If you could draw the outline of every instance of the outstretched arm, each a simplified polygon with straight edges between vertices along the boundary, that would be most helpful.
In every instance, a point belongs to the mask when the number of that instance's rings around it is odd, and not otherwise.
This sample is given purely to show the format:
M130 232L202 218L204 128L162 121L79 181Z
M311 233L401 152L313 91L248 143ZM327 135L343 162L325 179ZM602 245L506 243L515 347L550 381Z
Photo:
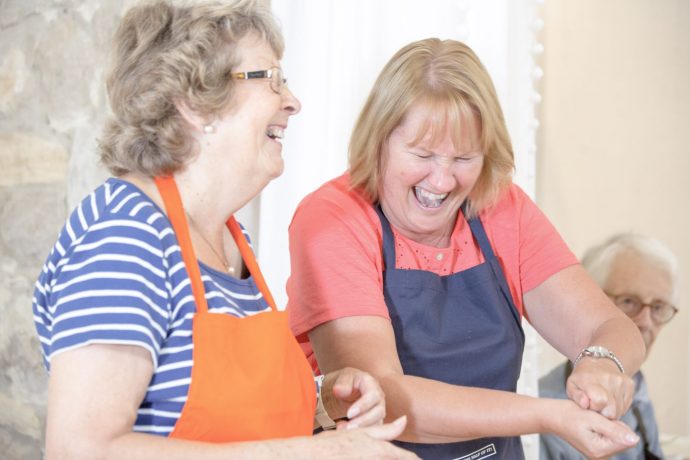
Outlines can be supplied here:
M390 420L404 414L408 415L408 427L399 439L412 442L438 443L459 441L489 436L514 436L528 433L554 432L592 457L607 455L628 447L636 442L634 434L625 426L607 419L591 411L583 410L569 400L539 399L507 392L451 385L428 379L404 375L396 351L394 333L388 319L372 316L356 316L342 318L325 323L312 330L309 335L321 370L326 371L345 366L358 367L370 373L379 380L386 394L387 416ZM460 371L463 363L457 363Z
M621 373L614 361L607 359L583 358L575 367L567 383L567 395L582 408L594 410L611 419L619 418L629 408L634 391L634 383L630 377L638 370L644 358L645 348L640 332L633 322L614 305L580 265L574 265L555 274L524 296L525 306L531 323L542 336L569 359L574 360L585 347L592 345L602 346L614 352L624 366L625 374Z

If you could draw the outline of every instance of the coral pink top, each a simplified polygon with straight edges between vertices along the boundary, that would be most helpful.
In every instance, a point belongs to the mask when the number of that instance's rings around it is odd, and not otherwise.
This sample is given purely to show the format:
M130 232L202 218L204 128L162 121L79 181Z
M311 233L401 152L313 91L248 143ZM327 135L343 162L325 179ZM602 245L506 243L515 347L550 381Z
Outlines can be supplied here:
M357 191L349 189L349 175L345 174L328 182L306 197L299 205L289 229L291 262L291 275L287 284L290 325L315 369L317 368L306 332L325 322L348 316L374 315L389 318L383 294L382 230L376 211ZM519 311L523 314L523 295L559 271L578 262L553 226L530 198L516 185L511 185L494 206L481 212L480 217L490 241L506 275L513 299ZM439 248L423 245L407 238L393 229L396 247L396 268L426 270L445 276L483 263L483 258L465 219L460 214L453 231L449 248Z

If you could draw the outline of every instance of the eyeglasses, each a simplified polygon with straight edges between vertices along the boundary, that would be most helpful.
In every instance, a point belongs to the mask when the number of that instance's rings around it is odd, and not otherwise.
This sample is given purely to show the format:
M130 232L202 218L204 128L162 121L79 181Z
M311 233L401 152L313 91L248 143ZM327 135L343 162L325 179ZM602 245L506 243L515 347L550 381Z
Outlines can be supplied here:
M280 94L283 88L287 84L287 80L284 76L281 68L277 67L273 67L269 69L263 70L231 73L231 77L235 79L241 79L245 80L252 79L270 79L270 87L275 93Z
M643 303L640 298L634 295L629 294L613 295L606 293L613 301L624 313L630 317L634 317L641 312L643 308L648 307L651 309L651 319L658 324L664 324L670 321L678 311L676 307L670 304L660 300L655 300L650 303Z

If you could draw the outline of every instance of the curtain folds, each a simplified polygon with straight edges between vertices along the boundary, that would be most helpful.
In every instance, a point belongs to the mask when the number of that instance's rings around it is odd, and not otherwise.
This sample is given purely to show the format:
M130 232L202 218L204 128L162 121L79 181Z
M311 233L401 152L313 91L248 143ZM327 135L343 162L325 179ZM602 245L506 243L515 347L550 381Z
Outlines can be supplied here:
M396 50L411 41L434 36L464 41L476 51L493 78L513 142L516 160L515 181L533 196L536 155L535 132L539 124L535 115L540 98L534 87L542 73L534 60L542 50L536 38L541 26L537 0L443 0L423 1L401 0L271 0L272 9L281 22L286 44L283 65L291 90L302 102L302 113L291 119L283 144L286 172L265 189L260 198L240 212L255 238L263 270L279 306L286 305L285 284L290 272L287 230L294 210L301 199L325 181L342 173L347 168L347 147L352 126L379 71ZM535 395L538 374L536 340L533 331L529 328L520 387L521 392ZM537 458L537 442L535 436L524 439L527 458Z

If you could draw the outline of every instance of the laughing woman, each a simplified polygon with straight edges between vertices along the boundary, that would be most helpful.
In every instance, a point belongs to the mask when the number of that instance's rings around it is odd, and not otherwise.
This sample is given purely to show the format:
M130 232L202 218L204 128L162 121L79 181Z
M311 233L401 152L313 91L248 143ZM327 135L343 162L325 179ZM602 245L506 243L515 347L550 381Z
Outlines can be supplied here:
M288 89L280 67L283 41L269 12L259 2L241 1L174 6L166 1L134 7L126 14L115 37L114 64L107 83L113 115L103 134L101 159L114 175L82 201L68 219L37 281L33 307L46 365L50 373L46 449L46 458L181 459L241 458L414 457L386 442L403 431L405 419L382 426L385 409L383 394L373 377L348 367L316 378L289 330L285 312L278 311L258 267L246 234L232 216L283 171L281 141L290 117L300 111L300 103ZM316 412L320 421L351 416L335 431L311 437Z
M635 325L619 311L588 276L543 214L512 181L513 151L492 81L473 51L459 41L430 39L409 44L396 53L383 69L361 113L350 141L350 171L320 187L300 204L290 228L291 277L288 286L291 326L315 366L326 372L344 366L356 366L376 376L384 387L389 417L408 413L409 423L400 444L427 459L523 459L519 434L555 432L591 457L602 457L637 442L632 431L612 420L626 411L632 396L632 379L644 356L644 345ZM560 351L577 363L567 385L571 401L539 399L515 394L525 340L521 324L523 316Z

